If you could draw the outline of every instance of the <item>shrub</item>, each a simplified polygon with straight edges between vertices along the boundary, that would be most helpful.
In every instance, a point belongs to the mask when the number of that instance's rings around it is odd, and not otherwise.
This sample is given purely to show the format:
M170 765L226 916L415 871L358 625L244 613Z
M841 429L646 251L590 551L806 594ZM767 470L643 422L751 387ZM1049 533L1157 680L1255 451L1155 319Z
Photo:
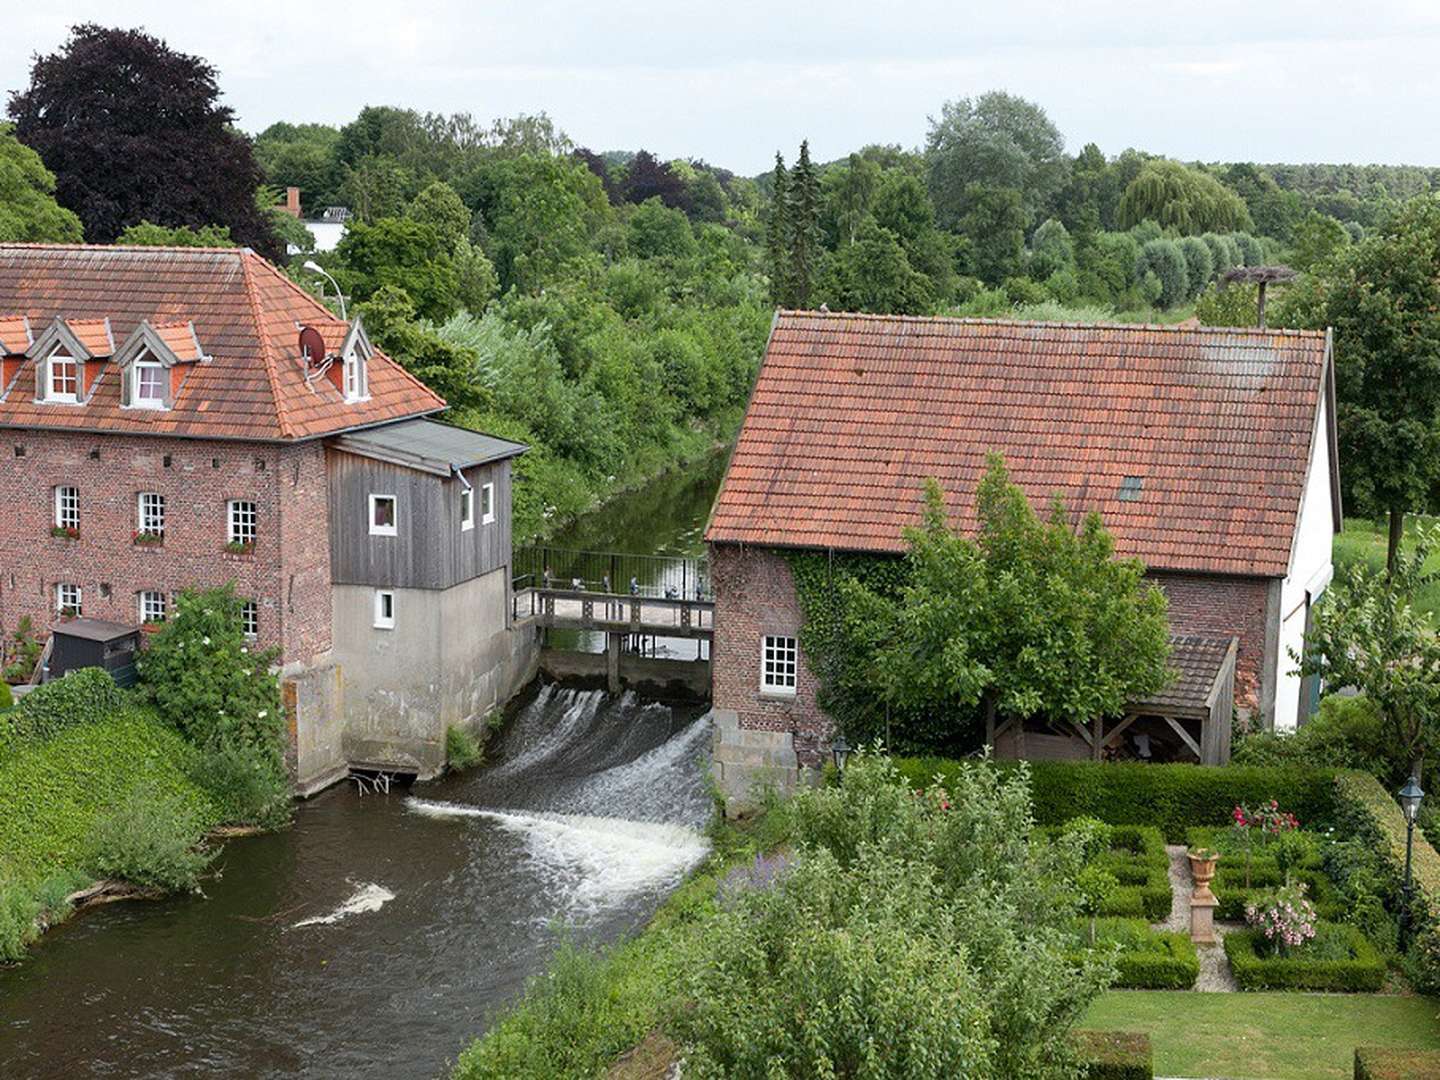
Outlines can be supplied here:
M1096 857L1095 865L1115 878L1117 883L1100 904L1099 915L1146 919L1153 922L1167 918L1172 906L1172 889L1169 879L1169 858L1162 835L1158 829L1140 826L1114 826L1109 833L1110 849Z
M1190 828L1197 825L1228 826L1235 803L1276 800L1296 814L1304 827L1313 828L1333 821L1336 807L1335 770L1308 768L1205 767L1185 764L1161 765L1060 761L1028 763L1036 823L1057 825L1079 815L1089 815L1113 824L1143 824L1158 827L1169 842L1183 843ZM917 788L929 787L938 775L944 780L959 766L954 760L930 757L899 759L895 763L907 781Z
M1146 242L1142 248L1136 267L1136 278L1142 278L1147 274L1154 274L1160 283L1159 306L1168 308L1184 301L1189 296L1189 277L1184 252L1174 240L1159 238Z
M1130 989L1190 989L1200 973L1196 947L1187 934L1155 930L1145 920L1136 918L1103 918L1095 921L1095 949L1118 949L1116 987ZM1089 944L1089 923L1077 923L1076 944L1083 948Z
M1143 1033L1125 1032L1075 1031L1072 1036L1077 1047L1077 1052L1084 1065L1083 1080L1151 1080L1153 1076L1153 1054L1149 1036Z
M4 712L13 707L13 695L8 683L0 681L0 712Z
M289 778L274 756L243 746L222 746L201 752L196 756L190 774L196 785L204 789L214 801L219 821L227 824L276 829L289 821L292 810Z
M480 765L484 758L483 748L478 740L467 730L453 725L446 728L446 761L449 768L455 770L466 770Z
M1401 761L1390 749L1378 708L1363 695L1349 696L1330 695L1321 700L1319 712L1304 726L1289 734L1261 731L1246 734L1237 740L1232 757L1232 764L1274 767L1301 766L1361 769L1399 783L1407 773L1408 761Z
M172 891L193 888L215 854L202 848L203 821L190 805L175 795L137 785L111 811L98 818L93 827L89 841L90 852L83 861L86 868L100 878L117 878L140 886Z
M1417 992L1433 995L1440 994L1440 929L1433 923L1426 926L1416 935L1405 958L1404 970Z
M73 872L63 871L48 875L36 882L0 876L0 963L14 962L23 958L26 946L38 935L40 923L48 924L61 921L69 912L68 895L83 885L83 879Z
M1385 961L1376 948L1354 927L1321 922L1314 942L1283 955L1270 952L1265 947L1263 934L1256 930L1232 931L1224 936L1224 947L1237 983L1242 990L1300 990L1346 992L1373 992L1380 989L1386 973Z
M18 620L14 639L16 659L0 672L0 679L9 682L22 682L29 679L44 648L34 632L32 617L25 615Z
M1305 945L1315 938L1317 919L1313 904L1306 898L1304 884L1284 885L1247 903L1245 911L1246 922L1263 935L1263 948L1272 954L1281 956L1300 955Z
M1398 805L1372 774L1355 771L1340 773L1335 782L1337 828L1376 853L1387 893L1392 897L1399 896L1403 880L1406 852L1406 823ZM1440 916L1440 855L1418 830L1414 838L1413 873L1417 928Z
M1440 1075L1440 1051L1434 1050L1362 1047L1355 1050L1354 1080L1431 1080Z
M47 741L70 727L95 723L110 717L122 708L126 699L109 674L100 668L82 668L62 678L44 684L27 694L12 711L0 718L0 746L13 745L23 740Z
M1199 236L1185 236L1179 242L1186 265L1189 297L1198 297L1215 272L1214 258L1210 248Z

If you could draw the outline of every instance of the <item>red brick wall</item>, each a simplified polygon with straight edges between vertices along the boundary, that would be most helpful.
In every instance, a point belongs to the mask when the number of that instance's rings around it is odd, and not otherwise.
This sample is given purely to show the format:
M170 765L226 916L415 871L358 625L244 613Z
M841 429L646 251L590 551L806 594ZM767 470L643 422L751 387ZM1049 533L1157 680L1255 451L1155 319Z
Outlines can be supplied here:
M47 628L55 621L55 585L61 581L82 586L84 615L132 624L138 621L138 593L144 589L174 593L187 586L212 586L235 580L238 594L258 600L260 645L283 647L283 663L303 662L330 645L328 548L323 454L318 447L12 430L0 432L0 625L0 633L11 635L21 615L30 615L38 627ZM227 499L249 499L257 503L258 535L253 555L225 553ZM165 542L157 547L134 546L137 494L155 490L166 497ZM76 485L80 498L80 539L52 539L54 486Z
M778 634L798 637L803 620L788 564L782 556L768 550L727 545L710 546L710 570L716 599L715 620L716 631L712 654L713 707L736 712L741 728L792 732L802 766L821 765L821 743L828 740L832 725L815 703L816 680L801 649L797 691L793 698L778 698L760 693L760 658L763 634Z
M1258 709L1261 671L1264 660L1268 579L1231 577L1152 571L1148 576L1168 595L1171 630L1178 634L1196 634L1239 637L1235 690L1236 704L1243 708Z

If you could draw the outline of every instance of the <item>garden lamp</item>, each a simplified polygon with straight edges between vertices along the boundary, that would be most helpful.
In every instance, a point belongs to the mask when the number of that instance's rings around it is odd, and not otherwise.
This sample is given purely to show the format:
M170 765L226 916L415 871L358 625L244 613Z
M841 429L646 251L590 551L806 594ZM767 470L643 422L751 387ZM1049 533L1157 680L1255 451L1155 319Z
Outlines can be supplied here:
M1403 908L1401 917L1399 946L1402 952L1407 950L1410 935L1412 903L1412 871L1413 833L1424 793L1413 773L1397 796L1406 820L1407 833L1406 857L1403 888Z
M844 738L843 733L836 737L832 745L832 755L839 776L842 781L846 765L853 749Z
M304 269L324 276L335 289L341 312L342 321L348 321L343 293L333 276L314 260L307 260L303 265Z

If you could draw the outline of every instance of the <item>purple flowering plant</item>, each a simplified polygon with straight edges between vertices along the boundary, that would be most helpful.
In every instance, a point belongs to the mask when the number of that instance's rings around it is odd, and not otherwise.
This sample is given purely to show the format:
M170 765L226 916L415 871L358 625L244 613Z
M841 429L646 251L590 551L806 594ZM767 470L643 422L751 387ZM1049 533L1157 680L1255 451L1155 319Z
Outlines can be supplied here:
M1302 883L1294 883L1282 887L1247 905L1245 911L1247 923L1262 932L1266 943L1276 952L1282 954L1302 946L1315 938L1317 921L1315 909L1305 896L1306 886Z

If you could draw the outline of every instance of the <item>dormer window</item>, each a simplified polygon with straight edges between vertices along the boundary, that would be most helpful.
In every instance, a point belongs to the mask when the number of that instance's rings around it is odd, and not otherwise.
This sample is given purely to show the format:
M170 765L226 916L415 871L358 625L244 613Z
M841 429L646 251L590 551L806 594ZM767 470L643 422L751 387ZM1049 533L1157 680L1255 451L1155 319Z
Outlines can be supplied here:
M132 389L131 402L134 406L142 408L165 408L167 375L163 365L153 360L135 361L131 366Z
M60 353L53 353L46 362L45 399L52 402L73 403L78 402L78 390L79 378L77 361L73 357Z
M368 396L368 382L365 361L356 351L352 351L343 360L343 380L345 400L349 402L364 401Z

